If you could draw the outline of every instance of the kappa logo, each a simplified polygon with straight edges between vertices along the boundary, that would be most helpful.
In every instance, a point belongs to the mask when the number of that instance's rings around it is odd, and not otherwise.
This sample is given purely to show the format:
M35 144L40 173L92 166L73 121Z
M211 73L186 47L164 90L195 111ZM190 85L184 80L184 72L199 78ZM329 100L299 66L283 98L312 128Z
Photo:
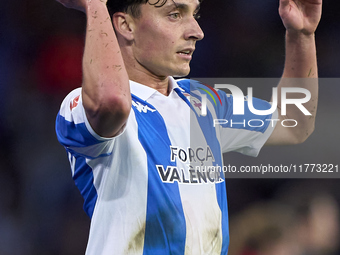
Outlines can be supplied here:
M144 105L139 102L132 101L132 105L140 112L147 113L148 111L155 112L156 110L151 108L147 105Z

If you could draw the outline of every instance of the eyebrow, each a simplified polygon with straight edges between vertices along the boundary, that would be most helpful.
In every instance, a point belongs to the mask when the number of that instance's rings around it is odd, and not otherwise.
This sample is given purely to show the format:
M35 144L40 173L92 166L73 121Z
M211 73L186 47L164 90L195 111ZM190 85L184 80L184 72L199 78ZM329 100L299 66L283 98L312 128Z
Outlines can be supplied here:
M186 11L189 10L189 5L184 3L178 3L173 0L171 0L172 4L167 7L167 9L177 9ZM198 12L200 9L200 3L196 6L195 12Z

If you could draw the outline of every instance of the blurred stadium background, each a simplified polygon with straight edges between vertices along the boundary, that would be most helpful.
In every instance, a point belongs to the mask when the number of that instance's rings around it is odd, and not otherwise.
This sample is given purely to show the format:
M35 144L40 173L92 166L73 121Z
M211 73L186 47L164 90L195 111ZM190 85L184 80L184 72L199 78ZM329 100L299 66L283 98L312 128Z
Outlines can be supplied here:
M82 199L73 182L65 151L57 142L54 130L54 121L61 102L68 92L81 84L81 59L84 42L85 16L77 11L69 10L52 0L13 0L1 2L0 31L0 255L71 255L84 254L88 234L89 220L82 210ZM291 254L302 255L328 255L339 254L339 206L340 196L339 179L227 179L231 232L231 243L230 254L249 255ZM284 29L278 14L278 1L270 0L253 1L247 0L205 0L202 5L200 23L205 33L205 39L198 43L192 64L191 77L281 77L284 58ZM334 81L332 86L321 87L319 117L316 132L305 144L294 147L265 148L258 159L250 159L234 154L225 157L232 164L256 164L263 160L277 164L300 162L305 163L330 163L339 164L339 102L336 98L340 90ZM340 76L340 2L333 0L325 0L322 20L316 34L320 77L325 78L336 78Z

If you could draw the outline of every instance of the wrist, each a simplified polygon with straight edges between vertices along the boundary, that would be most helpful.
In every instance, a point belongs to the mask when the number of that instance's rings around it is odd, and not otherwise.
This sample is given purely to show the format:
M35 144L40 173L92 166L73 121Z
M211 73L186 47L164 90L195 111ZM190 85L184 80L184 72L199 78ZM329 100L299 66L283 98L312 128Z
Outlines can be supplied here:
M300 31L296 31L286 30L286 42L292 43L307 44L311 44L309 43L315 44L315 33L307 34Z
M97 15L98 11L103 10L107 11L106 1L98 0L86 0L86 7L84 11L87 14L85 15L90 15L94 17L94 19Z

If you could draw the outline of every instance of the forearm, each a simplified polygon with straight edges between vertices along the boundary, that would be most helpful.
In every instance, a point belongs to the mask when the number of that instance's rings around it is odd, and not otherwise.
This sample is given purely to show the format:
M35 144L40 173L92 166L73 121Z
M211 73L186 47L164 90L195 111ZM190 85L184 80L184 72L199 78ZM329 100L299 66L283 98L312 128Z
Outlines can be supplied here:
M293 33L286 31L286 52L285 65L283 74L283 78L318 78L317 61L316 52L315 37L314 33L309 35L306 35L302 33Z
M113 136L121 129L125 122L130 109L131 100L128 77L118 43L106 5L102 2L98 0L89 1L86 10L87 21L86 40L83 61L83 94L83 102L87 116L92 126L97 133L103 136Z
M287 114L281 118L284 119L292 119L297 121L297 126L291 129L292 139L292 143L298 143L302 142L314 131L315 119L317 109L318 93L318 76L317 63L315 39L314 33L309 35L306 35L302 33L292 33L286 32L286 56L284 72L279 87L279 91L284 87L294 87L307 89L311 95L311 99L303 105L311 115L306 115L299 110L296 105L287 105ZM306 96L301 93L287 93L288 98L302 98ZM281 97L280 95L278 105L281 111Z

